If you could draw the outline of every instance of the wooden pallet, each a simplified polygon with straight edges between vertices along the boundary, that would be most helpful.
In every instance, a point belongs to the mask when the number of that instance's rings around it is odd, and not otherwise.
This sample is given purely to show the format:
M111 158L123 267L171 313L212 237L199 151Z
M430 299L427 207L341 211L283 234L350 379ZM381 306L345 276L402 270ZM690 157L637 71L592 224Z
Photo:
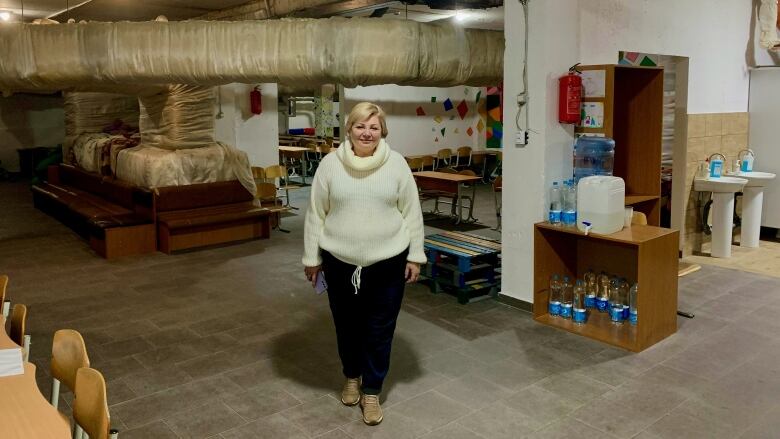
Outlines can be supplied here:
M496 296L500 280L500 272L497 276L496 270L500 265L500 254L501 246L499 242L459 232L445 232L440 234L430 235L425 238L425 248L429 263L426 267L425 276L430 282L431 289L435 294L445 289L454 292L461 304L467 303L472 299L479 296Z

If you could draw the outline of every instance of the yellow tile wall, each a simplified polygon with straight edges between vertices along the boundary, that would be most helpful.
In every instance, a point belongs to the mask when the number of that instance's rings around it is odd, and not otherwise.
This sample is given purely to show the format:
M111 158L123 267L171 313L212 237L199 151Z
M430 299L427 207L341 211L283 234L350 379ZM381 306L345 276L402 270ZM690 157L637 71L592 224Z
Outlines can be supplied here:
M687 145L685 191L686 205L685 220L683 229L684 241L683 252L684 256L700 251L702 244L709 241L709 236L704 235L702 231L701 210L702 205L697 192L693 191L693 181L700 163L704 161L713 153L720 152L726 157L725 167L729 168L740 151L748 147L748 113L718 113L714 114L687 114Z

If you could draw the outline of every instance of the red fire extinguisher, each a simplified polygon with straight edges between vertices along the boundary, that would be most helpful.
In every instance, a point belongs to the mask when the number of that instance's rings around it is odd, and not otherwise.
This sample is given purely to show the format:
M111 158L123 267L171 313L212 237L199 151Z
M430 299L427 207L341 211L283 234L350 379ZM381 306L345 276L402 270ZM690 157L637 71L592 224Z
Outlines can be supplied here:
M250 92L250 109L251 113L258 115L262 113L262 97L261 92L258 85Z
M571 67L568 74L559 78L559 122L564 123L578 123L580 120L580 112L582 93L582 80L577 69L578 63Z

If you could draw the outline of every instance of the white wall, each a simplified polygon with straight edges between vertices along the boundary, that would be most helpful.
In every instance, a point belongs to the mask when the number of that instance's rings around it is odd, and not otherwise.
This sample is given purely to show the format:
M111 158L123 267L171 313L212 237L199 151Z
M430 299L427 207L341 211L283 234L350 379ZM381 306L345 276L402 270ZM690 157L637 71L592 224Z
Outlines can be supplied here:
M531 1L529 8L530 35L529 40L529 110L531 134L529 144L523 147L514 145L510 140L515 138L516 128L514 122L518 110L515 96L522 91L523 25L523 10L519 2L506 2L505 7L506 49L504 59L504 121L512 121L504 124L503 206L502 237L503 266L512 268L504 271L501 294L528 302L533 302L533 224L545 219L547 208L547 189L552 183L572 174L572 152L573 128L557 123L557 78L579 59L577 39L578 31L578 0L558 0L554 1Z
M255 115L250 112L250 101L249 94L255 85L239 84L231 84L220 87L221 93L223 117L215 120L215 137L219 141L233 145L248 153L250 165L267 167L278 163L278 131L277 88L276 84L261 84L263 113L259 115ZM219 110L215 108L215 116Z
M287 118L288 122L288 129L315 128L315 123L314 102L296 102L296 116Z
M754 0L588 0L580 3L580 61L584 64L607 64L616 63L619 50L690 57L688 108L689 113L747 112L749 80L746 57L752 48L751 18Z
M353 105L362 101L371 101L381 106L387 114L388 134L387 140L393 149L404 155L412 155L433 153L443 148L455 149L462 146L469 146L476 150L485 148L485 132L477 132L476 125L480 118L475 101L477 94L480 90L483 100L487 91L483 88L462 86L447 88L417 87L390 85L380 85L344 89L344 101L342 105L342 121L346 123L346 118ZM462 121L455 109L444 111L443 103L448 97L456 107L465 98L469 111ZM417 116L416 111L418 106L423 107L426 116ZM474 131L472 136L468 136L467 131L470 126ZM441 123L434 120L437 115L442 117ZM431 103L431 97L436 97L436 103ZM443 137L439 130L446 128Z
M63 100L60 96L50 95L17 94L7 98L0 97L0 156L1 166L9 171L19 171L18 149L46 146L55 146L63 143L65 134Z

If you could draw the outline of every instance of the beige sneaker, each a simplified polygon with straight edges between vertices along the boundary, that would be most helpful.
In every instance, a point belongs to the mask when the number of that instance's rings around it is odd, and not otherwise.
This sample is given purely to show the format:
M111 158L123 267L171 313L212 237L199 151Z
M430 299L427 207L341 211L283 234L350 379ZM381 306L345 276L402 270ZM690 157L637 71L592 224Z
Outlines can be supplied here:
M379 401L379 395L371 395L363 394L361 401L361 405L363 412L363 420L368 425L378 425L383 419L383 413Z
M342 390L341 397L342 403L348 406L353 406L357 404L360 400L360 378L347 378Z

